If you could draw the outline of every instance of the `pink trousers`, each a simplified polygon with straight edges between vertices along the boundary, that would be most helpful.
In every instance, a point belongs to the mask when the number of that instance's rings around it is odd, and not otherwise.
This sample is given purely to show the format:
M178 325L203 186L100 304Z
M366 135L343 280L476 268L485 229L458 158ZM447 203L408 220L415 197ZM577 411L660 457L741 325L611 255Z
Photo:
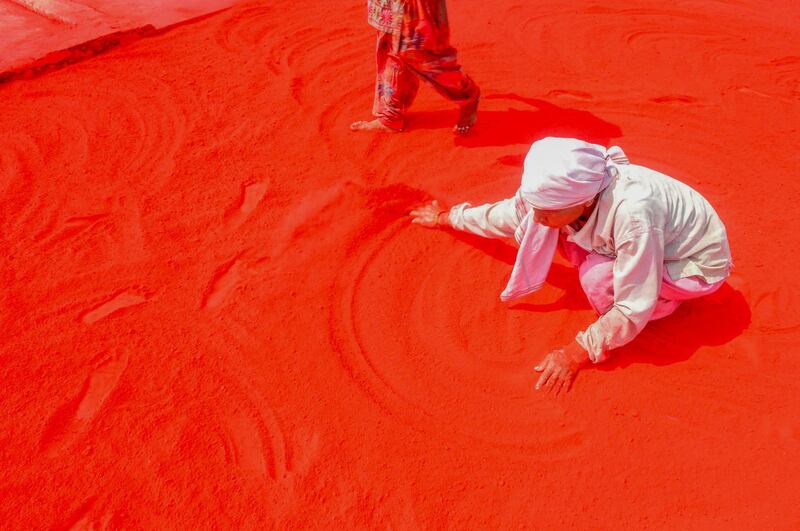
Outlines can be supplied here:
M575 244L567 241L562 235L559 240L559 248L563 255L574 265L578 268L580 283L590 303L597 313L603 315L614 305L613 272L614 259L594 252L588 252ZM663 318L673 313L683 301L708 295L718 290L725 280L709 284L698 277L693 276L674 280L670 277L665 267L663 271L662 287L651 320Z

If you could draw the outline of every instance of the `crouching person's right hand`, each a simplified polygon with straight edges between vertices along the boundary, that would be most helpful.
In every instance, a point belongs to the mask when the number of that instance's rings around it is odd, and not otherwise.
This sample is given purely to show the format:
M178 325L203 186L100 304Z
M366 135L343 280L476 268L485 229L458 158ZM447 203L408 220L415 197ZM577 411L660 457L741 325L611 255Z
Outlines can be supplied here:
M434 200L430 203L416 208L410 212L411 222L417 224L430 228L450 227L448 212L449 214L449 209L440 204L439 200Z

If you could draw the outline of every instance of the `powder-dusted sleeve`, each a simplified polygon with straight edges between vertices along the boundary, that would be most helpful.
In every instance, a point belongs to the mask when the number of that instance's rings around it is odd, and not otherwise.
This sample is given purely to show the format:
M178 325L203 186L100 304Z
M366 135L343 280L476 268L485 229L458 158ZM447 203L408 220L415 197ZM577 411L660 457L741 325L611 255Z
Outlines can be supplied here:
M661 287L664 263L664 233L659 229L648 228L629 234L623 242L617 245L617 255L613 267L614 303L613 307L584 331L578 333L576 339L587 351L591 360L596 363L603 361L609 357L608 351L624 345L633 340L649 321L655 307Z
M522 219L520 205L518 205L519 200L517 196L497 202L473 207L470 203L463 203L452 207L449 213L449 219L452 226L456 229L491 238L512 238Z

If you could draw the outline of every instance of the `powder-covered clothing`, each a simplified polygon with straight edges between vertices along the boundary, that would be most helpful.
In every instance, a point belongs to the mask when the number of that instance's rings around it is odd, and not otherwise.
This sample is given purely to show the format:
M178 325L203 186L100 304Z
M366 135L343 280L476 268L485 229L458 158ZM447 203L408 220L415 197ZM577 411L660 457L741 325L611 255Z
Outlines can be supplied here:
M525 159L522 179L515 201L523 201L528 212L517 227L514 236L520 246L506 287L500 295L501 301L510 301L524 296L539 289L544 284L558 245L558 230L536 222L532 209L555 210L577 206L592 200L616 178L619 165L628 165L629 161L622 149L615 145L609 148L572 138L547 137L533 143ZM519 211L519 205L514 208Z
M580 284L590 303L597 313L603 315L613 308L615 301L615 288L614 267L615 259L595 252L588 252L575 244L567 241L563 232L560 242L562 252L572 264L578 268ZM725 280L709 283L699 277L693 276L673 280L664 267L660 291L649 320L661 319L673 313L684 301L708 295L718 290ZM596 351L588 350L591 360L598 363L609 356L609 350ZM585 348L585 339L580 333L576 339Z
M416 97L420 79L427 81L442 96L462 106L472 103L479 97L479 89L472 79L464 73L458 61L457 50L450 45L449 38L450 33L445 0L368 0L368 22L379 31L376 50L377 74L373 113L382 124L401 131L405 124L405 113Z
M479 89L472 79L464 73L458 61L456 49L449 47L435 50L421 49L397 51L397 36L387 33L379 33L376 52L377 74L374 97L373 114L382 124L393 129L400 130L404 129L406 112L413 102L418 92L420 79L427 81L441 96L460 105L465 105L473 102L479 97Z
M382 32L397 35L402 35L405 49L419 49L425 44L428 49L446 47L449 40L449 25L445 0L367 0L368 22L374 28Z
M642 330L653 314L661 289L664 270L674 280L696 276L708 284L714 284L728 277L732 264L725 227L709 202L687 185L658 172L638 165L620 165L616 177L599 196L594 210L584 225L577 230L572 227L564 227L567 239L587 251L614 258L613 271L614 305L575 339L587 350L592 361L601 361L607 357L607 351L628 343ZM515 198L476 207L465 204L454 206L449 213L450 221L455 228L488 237L512 237L530 206L519 194Z
M379 31L399 34L402 29L406 0L368 0L367 8L368 10L368 23Z

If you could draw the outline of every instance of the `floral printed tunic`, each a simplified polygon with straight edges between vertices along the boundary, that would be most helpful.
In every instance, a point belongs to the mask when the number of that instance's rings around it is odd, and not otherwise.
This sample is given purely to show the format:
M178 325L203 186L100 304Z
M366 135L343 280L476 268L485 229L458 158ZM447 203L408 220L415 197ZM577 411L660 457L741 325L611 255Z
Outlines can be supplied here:
M445 0L368 0L368 23L381 32L393 34L399 38L401 50L436 49L449 46L449 27Z

